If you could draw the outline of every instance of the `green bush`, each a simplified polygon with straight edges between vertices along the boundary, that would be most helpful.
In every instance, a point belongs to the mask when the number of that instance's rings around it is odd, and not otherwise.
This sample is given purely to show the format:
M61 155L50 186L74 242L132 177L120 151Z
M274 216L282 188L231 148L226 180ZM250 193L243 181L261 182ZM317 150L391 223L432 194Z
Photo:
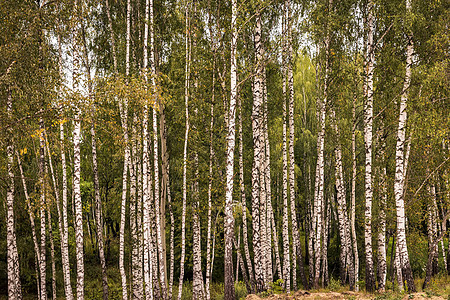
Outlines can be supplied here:
M284 292L283 283L284 283L282 279L278 279L278 280L269 284L269 288L272 293L275 294L280 294Z
M341 291L342 287L343 288L340 282L341 281L334 279L331 275L330 280L328 287L329 290L337 292Z

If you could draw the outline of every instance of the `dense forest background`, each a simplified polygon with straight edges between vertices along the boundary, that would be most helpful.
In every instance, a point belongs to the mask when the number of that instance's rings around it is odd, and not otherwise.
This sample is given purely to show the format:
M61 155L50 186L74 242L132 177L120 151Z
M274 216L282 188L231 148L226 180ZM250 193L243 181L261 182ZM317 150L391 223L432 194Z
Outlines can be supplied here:
M356 291L419 290L430 285L432 277L449 279L450 271L449 223L450 209L450 65L449 2L437 0L251 0L243 1L179 0L0 0L0 293L12 299L32 298L101 299L238 299L250 293L266 293L340 285Z

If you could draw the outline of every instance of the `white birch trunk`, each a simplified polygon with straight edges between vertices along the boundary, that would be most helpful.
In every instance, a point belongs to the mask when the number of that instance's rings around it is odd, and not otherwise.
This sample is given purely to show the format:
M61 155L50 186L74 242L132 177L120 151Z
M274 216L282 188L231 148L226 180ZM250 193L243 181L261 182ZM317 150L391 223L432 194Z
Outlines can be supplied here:
M57 293L56 288L56 275L55 256L55 252L53 238L53 230L52 225L51 214L50 210L51 209L47 210L47 215L49 232L50 248L51 261L52 277L52 300L56 300L57 295L55 294Z
M41 259L40 270L41 294L41 300L47 300L46 281L46 216L45 209L46 211L45 186L45 176L44 165L45 161L44 154L44 125L43 120L41 117L39 123L40 124L39 145L39 150L40 156L39 160L40 188L40 200L39 204L40 220L40 233L41 237L40 254Z
M149 220L150 208L149 182L148 178L149 160L148 150L149 146L148 119L148 103L144 104L142 127L143 144L142 153L142 185L143 219L143 269L145 292L145 299L148 300L153 299L150 259L150 218ZM143 72L146 82L148 81L148 72L147 68L148 64L148 22L144 22L143 63ZM146 0L145 9L145 19L148 20L149 16L149 0Z
M59 191L55 186L55 192L57 203L56 203L58 215L58 222L60 235L61 255L63 275L65 296L67 300L73 300L73 293L71 283L69 254L68 243L68 232L67 209L67 186L66 163L66 159L64 149L64 120L59 120L60 142L61 159L62 177L62 203L59 199ZM61 68L62 64L62 53L61 36L58 35L59 65ZM52 177L54 177L53 173L51 160L49 161L52 172ZM56 187L56 184L55 178L53 181ZM23 180L24 186L25 188L25 183ZM60 205L62 205L61 210Z
M120 223L119 242L119 269L121 277L122 295L122 299L128 300L127 281L124 264L125 248L125 232L126 210L127 191L128 173L130 158L130 150L128 138L128 100L125 98L122 103L119 98L119 104L121 119L124 141L124 162L122 178L122 190L121 213ZM129 77L130 59L130 45L131 23L131 1L127 0L127 9L126 22L127 26L126 41L126 76Z
M327 36L325 42L325 52L326 50L325 61L324 90L323 101L320 101L320 95L318 101L318 105L319 109L317 115L319 125L317 141L317 153L318 153L316 169L315 191L314 204L313 227L314 238L313 238L315 258L314 259L315 263L313 287L317 289L319 286L320 270L320 264L323 244L321 244L322 234L326 229L323 225L323 217L326 213L323 211L324 199L324 154L325 134L326 112L328 89L329 59L330 33L327 29ZM328 9L331 10L332 6L332 0L330 0ZM318 73L316 70L316 81L318 85Z
M38 299L40 299L40 282L39 278L40 260L40 253L39 246L36 233L35 216L31 204L31 200L29 196L27 187L20 157L20 156L16 149L16 155L18 162L19 169L23 186L25 198L27 204L27 208L30 220L31 227L32 233L33 245L34 245L36 264L35 262L37 284L38 290ZM64 262L63 265L64 267Z
M274 274L272 263L272 232L277 229L273 226L272 228L272 221L273 213L271 201L272 194L271 191L271 180L270 157L270 145L268 133L268 128L267 93L266 70L264 66L263 71L263 83L264 87L263 100L263 119L262 132L264 143L263 147L265 154L265 161L263 162L264 166L264 181L265 185L266 205L266 215L267 215L266 219L267 241L266 245L267 249L267 270L269 282L273 282L273 272ZM276 243L277 239L274 239L274 243ZM279 253L275 254L279 256Z
M401 293L404 289L403 280L403 277L400 262L400 257L399 252L398 241L396 244L395 257L394 261L396 273L398 289Z
M374 18L372 13L373 7L372 1L369 1L368 8L368 27L367 48L367 52L366 56L367 60L366 76L367 84L367 96L364 108L364 126L365 156L365 238L365 248L366 270L366 290L372 293L375 289L375 281L373 264L372 235L372 228L371 224L372 220L372 200L373 196L372 177L372 143L373 109L373 82L374 60L374 43L373 39L374 33Z
M262 220L261 215L261 189L262 187L261 176L262 140L260 135L261 131L261 111L262 94L261 69L260 65L262 62L261 35L261 22L259 14L254 32L254 38L256 57L256 75L254 79L253 94L252 124L254 155L252 170L252 214L253 236L253 245L255 272L255 277L256 291L260 292L264 289L265 283L264 277L265 277L263 264L265 264L264 254L264 250L262 245L265 234L262 234L262 228L261 224Z
M56 299L56 276L55 258L54 260L55 254L54 249L53 232L51 216L51 202L47 210L47 217L50 246L50 260L52 272L52 299ZM45 159L45 153L48 156L50 164L51 164L51 156L46 135L45 128L43 132L44 144L45 144L44 151L44 161ZM53 189L55 193L55 198L58 199L57 192L57 186L53 172L53 169L51 165L51 171L53 185ZM45 162L45 174L48 174L48 166ZM46 187L46 191L50 188ZM47 181L45 178L45 184Z
M82 207L81 195L80 186L80 169L81 165L80 154L81 126L81 122L80 117L78 112L75 118L73 135L74 151L73 191L74 197L75 208L76 238L76 250L77 272L77 299L81 300L84 299L84 266L83 243L83 230Z
M190 64L191 53L190 44L190 38L189 5L186 0L185 7L185 60L186 58L185 67L185 135L183 157L183 196L182 215L182 219L181 246L181 250L180 273L178 291L178 300L180 300L182 295L182 290L184 275L185 251L186 227L186 215L187 193L187 151L189 132L189 108L188 104L189 98Z
M205 296L207 300L211 300L210 286L211 274L211 237L212 215L212 193L213 171L213 158L214 154L213 141L214 117L215 83L215 52L214 52L212 76L212 98L210 110L210 136L209 159L209 168L208 191L208 222L207 226L206 257Z
M7 266L8 288L8 295L9 299L16 300L22 299L22 295L19 268L19 260L17 250L17 246L15 229L14 206L14 175L13 171L14 155L14 150L11 130L8 130L8 142L6 150L7 156L7 164L8 178L6 198L6 220L7 242ZM12 121L12 102L11 91L8 89L7 104L7 110L8 118Z
M358 292L359 290L359 259L357 243L356 230L355 226L356 218L356 180L357 172L356 149L356 127L357 123L356 118L356 93L353 100L352 109L352 118L353 122L352 127L352 165L351 198L351 224L352 244L354 259L354 273L355 291Z
M174 267L174 237L175 225L174 214L173 212L172 203L170 185L170 180L169 171L170 169L169 164L169 160L168 158L167 171L167 176L168 180L167 185L167 191L169 207L169 211L171 223L170 234L170 268L169 286L168 297L169 299L173 299L173 293Z
M408 89L410 88L412 56L414 52L411 33L408 36L408 43L406 53L405 82L404 80L403 90L400 101L400 109L396 148L396 166L395 173L394 192L396 204L397 220L397 238L400 262L400 266L407 282L409 292L414 292L416 291L409 259L406 240L406 222L404 198L404 175L405 161L404 157L405 153L405 138L407 115L407 111ZM407 15L411 15L411 5L410 0L406 0Z
M81 112L77 102L75 104L75 111L73 135L73 193L75 233L76 251L77 273L77 283L76 288L77 292L76 296L78 300L84 300L84 247L82 207L82 203L80 186L81 180L81 155L80 151L81 133L81 121L80 116ZM77 1L75 4L75 23L72 30L73 38L73 79L72 77L74 95L78 95L80 91L80 75L81 66L80 57L81 53L80 44L80 26L81 4Z
M380 200L379 223L380 227L378 235L378 268L377 273L379 283L378 286L378 290L381 292L385 292L387 267L386 266L386 214L387 192L387 181L386 166L383 166L382 169L381 174L379 174L380 182L380 194L379 196ZM382 160L385 161L385 143L383 139L381 147L383 148L380 151Z
M137 192L138 164L139 164L138 160L139 154L137 148L137 139L139 139L136 128L138 126L138 122L136 112L133 112L133 121L131 131L130 178L130 201L129 206L131 242L131 274L130 295L131 299L142 299L142 291L140 288L141 278L139 278L139 271L141 267L139 260L140 255L139 250L140 246L139 233L140 229L137 224L138 202Z
M67 184L67 180L66 159L64 145L64 125L63 121L60 121L60 140L61 156L62 178L62 228L60 225L61 231L61 253L63 264L64 285L66 300L73 300L73 293L71 284L70 273L70 265L68 243L68 228L67 205L67 193L68 189Z
M283 123L283 142L282 147L283 181L283 221L282 225L283 249L283 275L284 287L287 293L291 292L290 291L290 258L289 235L288 212L288 183L287 140L287 128L286 121L287 123L286 112L286 76L285 57L284 55L283 70L283 77L284 75L283 84L283 115L282 119Z
M349 220L347 211L345 181L342 160L342 151L340 143L340 133L335 114L334 108L331 109L332 124L337 137L337 144L335 148L335 171L337 195L337 207L339 227L339 231L341 242L341 254L343 258L341 270L345 271L340 275L344 285L347 271L349 276L350 289L354 290L354 265L351 245L350 228Z
M227 144L226 167L225 213L224 222L225 239L224 268L225 273L224 284L224 299L235 300L235 293L233 277L233 263L232 254L234 234L234 220L232 207L233 197L234 160L235 140L235 119L236 111L237 89L237 63L236 59L237 43L237 0L232 0L231 29L231 49L230 58L231 62L230 77L230 99L228 115L228 123L226 140Z
M163 225L161 223L162 219L161 214L159 171L159 162L158 158L159 154L158 145L158 122L156 109L153 109L153 137L154 141L153 145L154 149L153 153L154 157L154 197L156 220L157 251L159 263L159 278L161 289L161 295L162 299L167 299L167 294L165 262L163 247L162 230ZM154 98L155 104L159 104L159 100L156 91L156 67L154 45L154 25L153 0L150 0L149 5L149 25L150 47L150 67L152 76L152 80L151 80L154 91Z

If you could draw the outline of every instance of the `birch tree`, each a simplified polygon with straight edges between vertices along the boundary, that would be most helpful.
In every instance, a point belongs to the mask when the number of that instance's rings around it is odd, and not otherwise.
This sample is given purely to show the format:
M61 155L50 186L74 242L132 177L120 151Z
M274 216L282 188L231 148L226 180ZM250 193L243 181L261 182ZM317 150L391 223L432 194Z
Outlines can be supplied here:
M365 282L367 291L372 292L375 290L375 281L373 265L372 238L372 228L371 224L372 220L372 200L373 196L372 177L372 136L373 114L373 87L374 55L374 27L373 6L373 2L369 0L368 7L368 15L367 20L368 24L367 49L366 59L367 57L366 78L367 94L364 109L364 126L365 156L365 240L366 278Z
M342 163L342 151L340 143L340 133L337 122L334 107L331 110L331 120L337 139L337 144L335 148L335 172L337 196L337 206L339 229L339 233L341 244L341 282L345 284L346 273L348 272L350 288L352 291L354 288L354 268L352 250L351 246L350 227L347 210L346 197L346 192L344 180L344 173Z
M6 151L7 153L7 167L8 177L6 199L6 204L7 212L6 216L7 238L7 265L8 287L8 295L9 299L22 299L22 295L20 277L18 265L19 265L19 258L17 252L17 248L14 211L14 189L15 191L13 167L14 159L14 151L11 130L8 130L9 139ZM11 90L8 90L7 101L6 105L8 118L12 121L12 99Z
M261 125L262 125L261 119L262 87L262 67L261 22L261 18L258 14L254 34L255 52L256 60L255 62L256 66L256 75L254 80L253 95L252 120L252 126L254 154L254 158L252 170L252 213L253 235L253 246L255 270L255 275L256 291L262 291L265 285L264 276L263 265L265 262L263 258L264 253L262 248L263 238L261 222L261 203L263 203L265 199L261 201L261 195L260 191L262 188L261 175L262 169L261 165L262 151Z
M149 156L148 152L149 146L148 119L148 103L144 103L142 126L143 145L142 152L142 174L143 218L143 263L145 294L145 299L148 300L153 299L150 259L150 226L150 202L148 173L149 165ZM148 82L148 22L144 22L143 63L143 73L146 82ZM148 20L149 16L149 0L146 0L145 7L145 20Z
M232 207L233 199L233 189L235 134L235 117L237 94L237 66L236 62L237 38L237 0L231 0L231 10L232 8L231 19L231 31L230 58L231 62L230 75L230 96L229 111L225 113L228 115L228 123L226 139L227 146L226 151L226 179L225 202L225 209L224 228L225 232L224 277L224 293L225 299L234 300L235 298L235 293L233 275L233 263L232 254L234 235L234 220Z
M184 88L185 96L185 135L184 140L183 163L183 196L182 213L181 252L180 273L178 291L178 300L180 300L182 295L182 290L184 275L185 252L186 218L187 192L187 151L189 132L189 108L188 103L189 99L190 65L191 54L190 45L190 39L189 4L188 0L186 0L185 5L185 74L185 90Z
M412 33L408 32L408 43L406 49L406 55L405 78L402 92L400 100L399 112L399 117L395 157L396 165L395 171L394 192L396 205L397 225L397 239L399 254L399 265L405 277L409 292L415 292L416 289L410 264L406 241L406 232L405 224L406 218L405 214L404 191L405 139L407 116L407 111L408 91L410 86L412 57L414 51L412 37ZM410 18L411 10L411 4L410 0L406 0L406 8L408 20ZM407 31L410 31L409 26Z

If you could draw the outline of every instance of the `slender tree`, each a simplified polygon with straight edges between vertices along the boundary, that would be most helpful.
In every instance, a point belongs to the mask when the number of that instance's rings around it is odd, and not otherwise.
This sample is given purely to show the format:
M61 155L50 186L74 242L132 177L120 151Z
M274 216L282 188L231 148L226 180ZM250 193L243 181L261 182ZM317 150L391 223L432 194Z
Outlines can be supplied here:
M416 290L410 263L409 258L406 241L406 222L404 196L404 190L405 146L405 139L407 116L407 111L408 91L410 86L412 57L414 51L412 38L412 34L408 33L408 43L406 49L406 55L405 78L402 91L399 110L400 110L396 146L396 153L395 157L396 163L395 173L394 192L396 204L397 222L397 240L398 246L400 267L405 277L409 292L415 292ZM411 11L411 0L406 0L406 8L408 17L410 17Z
M261 25L261 18L258 14L254 34L256 58L256 75L254 79L253 92L252 125L254 156L252 171L252 213L253 235L253 245L255 272L256 291L263 291L265 283L264 277L264 266L265 262L264 258L263 239L266 236L262 234L262 213L261 209L265 199L261 200L261 194L262 184L260 175L262 172L261 161L263 148L262 147L261 127L262 97L262 64Z
M190 43L190 39L189 4L188 0L186 0L185 5L185 74L185 90L184 88L185 96L185 130L183 158L183 195L182 214L181 251L180 274L179 280L178 295L178 300L180 300L182 295L182 290L184 275L185 252L186 218L187 192L187 151L189 132L189 108L188 103L189 99L190 65L191 54Z
M22 299L22 295L19 270L18 266L19 262L19 258L17 252L17 246L15 228L14 205L14 189L15 191L13 167L14 159L14 150L12 140L12 133L9 129L9 139L7 147L7 164L8 178L6 198L6 204L7 212L6 216L7 232L7 265L8 287L8 295L9 299ZM6 103L8 118L12 121L12 99L11 90L8 90L7 103Z
M229 111L225 113L228 115L228 122L226 140L227 145L226 150L226 179L225 202L225 207L224 228L225 232L224 279L224 293L225 299L231 300L235 300L235 293L233 277L233 263L232 254L234 235L234 220L232 208L233 196L234 160L235 136L235 118L237 94L237 61L236 57L237 43L237 0L232 0L231 3L232 7L231 22L231 46L230 58L231 62L230 77L230 96Z

